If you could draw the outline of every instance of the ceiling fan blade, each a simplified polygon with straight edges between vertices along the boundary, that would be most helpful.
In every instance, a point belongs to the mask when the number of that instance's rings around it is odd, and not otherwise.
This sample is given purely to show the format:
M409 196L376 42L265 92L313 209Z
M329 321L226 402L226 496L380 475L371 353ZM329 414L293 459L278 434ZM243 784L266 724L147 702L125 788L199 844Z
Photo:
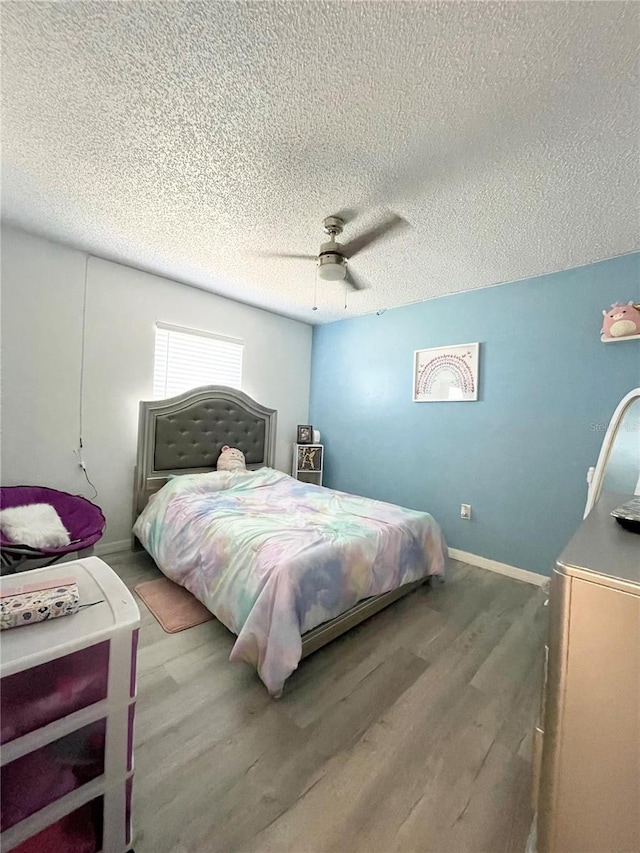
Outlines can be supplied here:
M355 255L371 245L374 242L384 237L388 236L393 232L404 228L409 227L409 223L401 217L394 214L383 222L364 234L343 245L342 252L347 258L351 258Z
M358 211L354 208L343 208L338 211L332 215L339 218L343 220L344 223L348 223L355 219L358 213Z
M345 278L346 283L351 286L352 289L359 291L368 289L368 285L367 285L359 278L354 276L351 269L347 269L347 272Z
M286 253L258 252L254 254L260 257L267 258L289 259L302 260L308 260L317 261L317 255Z

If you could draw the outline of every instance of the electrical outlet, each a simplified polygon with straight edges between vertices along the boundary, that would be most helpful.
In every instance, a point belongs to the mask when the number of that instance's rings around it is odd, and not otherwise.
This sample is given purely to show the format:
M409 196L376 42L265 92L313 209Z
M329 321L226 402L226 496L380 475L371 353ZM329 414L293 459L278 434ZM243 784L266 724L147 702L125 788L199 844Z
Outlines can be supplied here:
M461 519L467 520L471 520L471 504L461 504L460 515Z

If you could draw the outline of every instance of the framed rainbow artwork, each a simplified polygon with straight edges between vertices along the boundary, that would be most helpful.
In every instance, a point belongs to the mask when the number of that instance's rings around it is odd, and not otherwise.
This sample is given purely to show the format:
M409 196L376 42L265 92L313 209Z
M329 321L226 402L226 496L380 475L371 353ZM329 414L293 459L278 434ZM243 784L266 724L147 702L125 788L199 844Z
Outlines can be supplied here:
M418 350L414 354L413 397L414 402L475 401L478 397L479 349L479 342L467 344Z

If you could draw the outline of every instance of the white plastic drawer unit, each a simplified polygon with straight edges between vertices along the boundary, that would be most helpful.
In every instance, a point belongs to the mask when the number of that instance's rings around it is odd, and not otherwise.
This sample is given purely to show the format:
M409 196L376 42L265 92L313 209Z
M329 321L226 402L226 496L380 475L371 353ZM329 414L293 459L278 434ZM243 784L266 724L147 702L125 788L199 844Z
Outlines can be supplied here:
M82 607L77 614L4 631L0 637L0 742L0 844L3 851L66 853L82 841L81 849L105 853L123 853L130 848L131 832L130 814L133 771L133 740L139 612L133 597L117 575L100 559L92 557L30 572L26 575L0 578L0 591L4 594L23 579L34 585L40 578L44 583L76 579Z

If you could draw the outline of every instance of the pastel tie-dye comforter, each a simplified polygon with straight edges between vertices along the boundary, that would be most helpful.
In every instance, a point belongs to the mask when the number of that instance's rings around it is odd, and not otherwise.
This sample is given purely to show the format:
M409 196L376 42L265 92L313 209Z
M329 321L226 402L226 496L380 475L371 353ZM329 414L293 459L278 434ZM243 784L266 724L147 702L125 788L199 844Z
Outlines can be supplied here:
M296 669L301 657L301 635L347 610L361 600L382 593L423 577L443 572L445 543L438 523L428 514L304 483L267 467L253 472L218 472L174 477L153 497L134 525L135 534L166 576L191 591L237 638L230 657L252 663L272 695L280 695L286 678Z

